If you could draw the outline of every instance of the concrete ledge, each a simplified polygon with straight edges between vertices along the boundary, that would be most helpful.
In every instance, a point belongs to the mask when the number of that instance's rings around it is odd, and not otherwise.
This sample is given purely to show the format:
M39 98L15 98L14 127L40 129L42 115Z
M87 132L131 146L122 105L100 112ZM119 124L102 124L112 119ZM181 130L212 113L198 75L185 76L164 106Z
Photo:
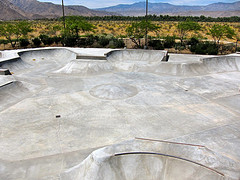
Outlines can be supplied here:
M16 82L15 78L12 76L0 76L0 88L6 86L15 82Z
M0 75L12 75L8 69L0 69Z
M76 59L81 59L84 60L82 59L91 60L107 60L106 56L87 56L77 55Z

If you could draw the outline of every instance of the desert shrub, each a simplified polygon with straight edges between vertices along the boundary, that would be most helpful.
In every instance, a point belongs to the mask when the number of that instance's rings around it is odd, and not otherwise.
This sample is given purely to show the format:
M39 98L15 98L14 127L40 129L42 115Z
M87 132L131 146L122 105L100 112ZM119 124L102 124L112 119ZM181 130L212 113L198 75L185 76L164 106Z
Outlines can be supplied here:
M117 37L122 38L127 38L127 35L120 35Z
M77 41L77 46L80 47L85 47L86 45L86 39L88 39L84 37L82 38L78 38Z
M50 45L54 43L54 39L46 35L40 35L39 37L44 45Z
M32 39L33 44L35 47L39 47L41 44L41 40L40 39L36 37L37 38Z
M52 37L53 41L57 44L61 41L61 37L57 36L53 36L55 37Z
M204 43L202 43L197 45L196 45L194 53L199 54L204 54L202 55L207 54L206 48L207 49Z
M179 50L180 51L186 49L186 46L183 44L179 43L175 43L174 48L176 49L174 50Z
M0 44L4 44L5 45L9 43L9 41L8 40L0 39Z
M109 44L110 40L104 36L101 36L98 41L99 45L103 47L105 47Z
M20 47L27 47L30 43L28 39L20 39L19 42L20 43Z
M121 39L115 38L111 38L109 42L109 48L124 48L125 46L125 44L123 40Z
M73 47L77 45L77 39L79 39L75 36L73 35L69 35L67 36L63 36L61 42L64 46Z
M218 46L214 43L206 41L207 42L200 42L195 45L191 46L190 51L197 54L201 54L216 55L218 54Z
M174 47L175 43L175 37L173 36L167 36L165 39L163 44L165 48L170 48Z
M124 48L125 47L125 43L124 43L123 39L113 38L112 41L115 49L116 48ZM110 44L110 43L109 42L109 44Z
M223 54L230 53L234 53L235 51L235 44L224 44L226 45L221 45L220 48L220 52Z
M93 44L95 41L96 40L99 38L97 36L89 35L88 37L87 35L86 41L86 45L89 46L93 45Z
M198 44L199 42L200 41L196 38L192 37L187 43L187 45L194 46Z
M96 40L97 42L98 38L97 36L90 35L86 35L88 36L84 36L78 39L77 40L77 46L80 47L89 47L93 45Z
M164 50L164 46L162 41L160 40L150 40L148 43L149 46L156 50Z
M210 45L207 49L207 54L210 55L217 55L218 53L218 47L213 45L211 47Z

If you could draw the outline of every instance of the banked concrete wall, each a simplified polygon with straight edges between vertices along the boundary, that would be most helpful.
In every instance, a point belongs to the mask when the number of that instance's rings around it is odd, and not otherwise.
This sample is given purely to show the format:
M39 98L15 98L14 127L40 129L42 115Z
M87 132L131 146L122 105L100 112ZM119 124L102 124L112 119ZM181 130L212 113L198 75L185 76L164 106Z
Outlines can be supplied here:
M59 69L54 72L57 73L78 74L84 76L115 72L147 72L159 74L163 74L177 76L195 76L216 73L239 71L240 69L240 56L221 56L209 58L205 58L200 61L194 62L179 63L173 62L165 62L167 55L167 51L141 50L114 50L106 54L108 60L76 59L77 54L65 48L57 48L55 49L43 49L22 51L17 54L20 55L0 62L0 68L8 69L11 71L15 71L24 69L28 69L39 63L54 63L58 65Z
M73 59L76 59L76 53L64 48L54 48L52 49L44 49L30 50L26 50L18 52L15 56L16 57L12 57L9 59L2 60L0 63L0 68L3 68L11 70L9 71L14 71L26 69L30 68L39 63L43 62L47 62L51 61L60 64L64 65L68 62Z
M193 179L194 180L212 180L235 179L240 176L238 172L239 167L238 163L212 151L203 146L191 146L184 144L147 141L137 140L133 140L110 146L94 151L90 156L81 163L65 171L61 176L62 179L67 180L168 180L172 179L187 180Z
M201 61L200 62L182 63L173 63L169 62L165 63L161 63L155 72L158 74L164 74L182 76L202 75L209 74L219 73L228 72L239 71L240 69L240 57L236 56L221 56L217 57L207 58L201 59Z

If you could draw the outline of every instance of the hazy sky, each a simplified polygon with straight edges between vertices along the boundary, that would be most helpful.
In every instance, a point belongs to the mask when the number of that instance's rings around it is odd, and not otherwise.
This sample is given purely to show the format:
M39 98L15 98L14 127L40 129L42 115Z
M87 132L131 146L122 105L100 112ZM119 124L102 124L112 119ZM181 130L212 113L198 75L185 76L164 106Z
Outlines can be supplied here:
M64 0L64 3L67 5L81 5L85 6L89 8L98 8L112 6L120 4L131 4L135 2L139 2L144 0ZM206 5L211 3L222 2L235 2L238 0L149 0L149 2L165 2L177 5ZM41 1L48 2L52 2L56 4L61 4L62 0L39 0Z

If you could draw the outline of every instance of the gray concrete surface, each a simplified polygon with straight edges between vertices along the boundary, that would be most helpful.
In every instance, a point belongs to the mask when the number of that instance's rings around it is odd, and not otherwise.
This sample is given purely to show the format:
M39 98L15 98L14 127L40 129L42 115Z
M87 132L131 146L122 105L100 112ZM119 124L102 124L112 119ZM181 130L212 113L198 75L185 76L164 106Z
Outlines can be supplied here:
M204 145L213 152L229 160L220 163L212 157L211 162L219 167L225 167L218 170L233 179L240 179L239 171L240 151L239 93L240 81L240 55L236 54L220 57L209 57L189 55L176 55L170 54L169 62L162 62L160 57L156 62L151 59L118 59L119 57L111 58L106 60L76 59L77 55L88 56L101 56L113 50L109 49L61 48L45 49L3 51L0 60L0 68L9 69L13 76L0 76L0 150L0 179L60 179L65 172L78 165L93 151L102 147L138 137L166 140ZM205 157L205 153L197 152L193 155L199 157ZM205 164L215 168L210 162ZM182 150L178 148L180 158ZM201 160L197 159L193 160L197 162ZM60 118L55 117L60 114Z

